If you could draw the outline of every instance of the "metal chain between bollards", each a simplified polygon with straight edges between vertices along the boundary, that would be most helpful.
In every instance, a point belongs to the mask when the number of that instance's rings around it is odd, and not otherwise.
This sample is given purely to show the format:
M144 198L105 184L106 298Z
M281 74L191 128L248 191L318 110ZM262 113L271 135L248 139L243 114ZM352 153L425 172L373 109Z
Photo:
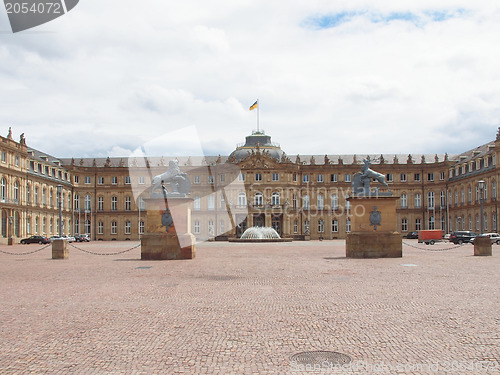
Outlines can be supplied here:
M0 249L0 253L3 253L9 255L28 255L36 253L41 251L45 249L50 246L52 245L50 244L46 244L48 245L41 247L43 248L36 249L36 250L23 253L17 253L9 252L1 250Z
M93 252L89 250L85 250L74 245L70 243L69 246L70 246L76 249L89 254L101 256L109 256L122 254L128 252L137 248L141 246L141 243L133 247L122 251L111 253L101 253Z
M434 252L446 251L455 249L462 246L462 244L453 246L453 247L442 249L433 249L426 247L427 248L420 247L407 243L403 241L403 244L410 247L421 250L429 251Z

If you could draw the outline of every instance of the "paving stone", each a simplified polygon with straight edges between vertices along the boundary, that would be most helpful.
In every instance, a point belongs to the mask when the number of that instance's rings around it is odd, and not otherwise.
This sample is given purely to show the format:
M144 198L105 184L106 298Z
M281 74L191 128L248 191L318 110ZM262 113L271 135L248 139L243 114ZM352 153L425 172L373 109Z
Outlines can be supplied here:
M500 258L495 244L492 257L474 257L472 244L445 251L428 251L403 246L403 258L383 259L345 259L345 242L340 240L261 244L211 242L198 244L196 259L173 261L140 261L140 248L112 256L95 255L81 251L113 254L132 247L136 242L95 242L78 244L79 250L70 246L68 260L52 260L50 248L28 255L9 255L0 253L1 322L0 327L0 374L289 374L312 373L367 374L371 373L404 374L500 374ZM349 368L303 368L289 360L293 354L310 351L330 351L343 353L353 358ZM21 253L36 247L15 245L0 250ZM433 250L447 249L450 244L435 244Z

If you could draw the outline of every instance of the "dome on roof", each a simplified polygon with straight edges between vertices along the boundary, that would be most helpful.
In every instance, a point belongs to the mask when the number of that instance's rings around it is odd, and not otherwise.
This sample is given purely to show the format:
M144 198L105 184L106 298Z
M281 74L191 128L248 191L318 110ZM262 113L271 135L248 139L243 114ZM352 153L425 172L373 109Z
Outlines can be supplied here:
M264 130L253 130L251 135L247 136L244 144L237 145L236 149L230 154L229 158L235 158L237 162L243 159L254 150L254 152L259 148L261 152L267 152L271 157L275 159L280 160L284 153L281 149L279 144L271 142L271 137L265 134Z

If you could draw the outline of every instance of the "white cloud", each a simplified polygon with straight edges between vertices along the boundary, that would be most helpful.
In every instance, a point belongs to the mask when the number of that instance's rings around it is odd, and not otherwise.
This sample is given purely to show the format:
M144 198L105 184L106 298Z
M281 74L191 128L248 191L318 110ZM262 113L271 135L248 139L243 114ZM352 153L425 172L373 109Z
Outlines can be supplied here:
M438 153L463 151L494 138L498 121L500 89L498 38L500 27L497 21L500 7L489 1L415 1L411 2L379 1L375 8L372 1L334 2L254 1L201 3L197 1L172 2L142 1L138 11L137 2L110 0L105 2L82 1L67 15L33 30L16 34L0 33L0 127L6 135L9 125L17 133L24 132L29 145L57 156L99 156L132 150L156 136L187 126L196 126L204 148L212 153L228 154L256 125L256 112L247 109L259 97L261 105L260 124L288 154L428 152ZM307 27L308 19L342 13L361 14L338 26L322 29ZM389 17L397 13L417 15L422 22L416 23L401 17ZM5 14L0 14L0 30L9 30ZM384 22L374 22L374 15L385 16ZM425 139L434 138L437 132L440 140L429 143Z

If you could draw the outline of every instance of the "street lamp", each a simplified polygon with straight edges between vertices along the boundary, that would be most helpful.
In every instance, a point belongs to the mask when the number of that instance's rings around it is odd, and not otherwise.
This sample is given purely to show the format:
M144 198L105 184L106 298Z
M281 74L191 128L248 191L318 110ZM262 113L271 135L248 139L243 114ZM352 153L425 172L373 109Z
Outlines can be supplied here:
M57 195L59 214L59 238L63 237L62 236L62 193L63 186L61 185L57 185Z
M483 194L484 190L485 182L484 180L481 180L477 182L480 190L480 211L481 219L480 217L481 227L481 235L483 235L484 231L484 223L483 204Z

